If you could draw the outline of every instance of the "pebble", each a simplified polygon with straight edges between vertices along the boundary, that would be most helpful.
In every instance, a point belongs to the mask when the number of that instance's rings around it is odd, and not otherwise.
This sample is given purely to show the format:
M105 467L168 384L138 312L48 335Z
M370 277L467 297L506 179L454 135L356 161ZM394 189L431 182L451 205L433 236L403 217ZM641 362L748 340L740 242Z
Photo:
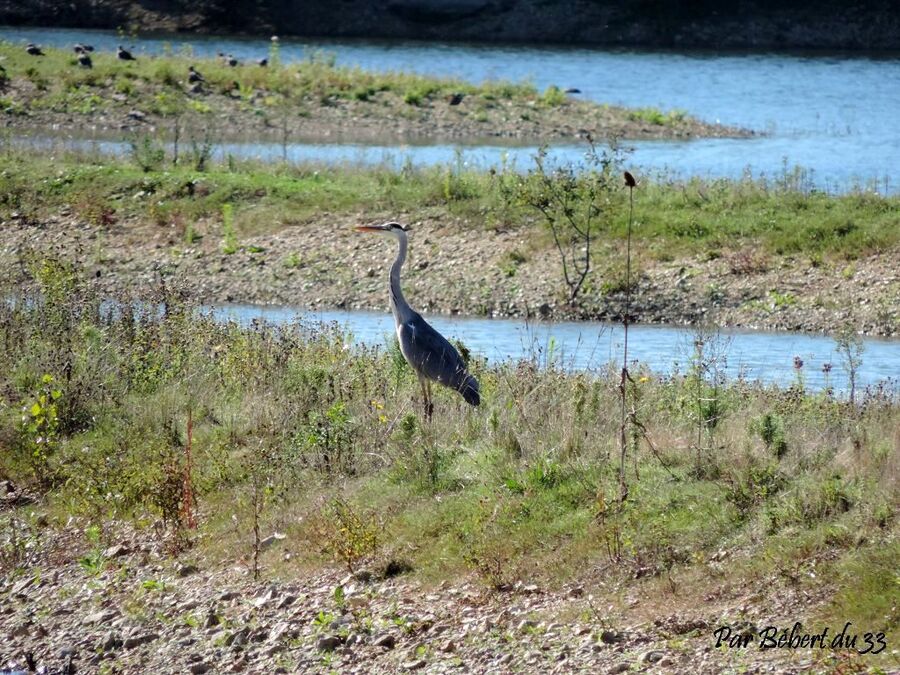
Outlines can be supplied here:
M605 630L600 633L599 640L605 644L614 644L620 642L624 639L620 633L613 631Z
M378 638L373 642L374 646L381 647L389 650L394 648L396 644L396 639L394 635L390 634L385 634Z
M136 637L130 637L124 640L124 646L127 650L157 640L160 636L155 633L149 633L144 635Z
M418 660L407 662L402 665L402 669L407 671L418 670L425 667L427 664L426 660L422 659L418 659Z
M186 577L196 573L200 570L196 565L188 563L180 565L177 569L177 573L179 577Z
M343 641L341 637L332 635L333 636L324 636L319 638L317 642L317 649L320 651L332 651L342 644Z
M84 616L83 623L87 625L96 624L105 624L118 616L118 612L113 610L104 610L96 612Z
M655 650L650 650L641 655L640 660L643 663L648 663L652 664L661 661L665 657L665 653L661 651Z

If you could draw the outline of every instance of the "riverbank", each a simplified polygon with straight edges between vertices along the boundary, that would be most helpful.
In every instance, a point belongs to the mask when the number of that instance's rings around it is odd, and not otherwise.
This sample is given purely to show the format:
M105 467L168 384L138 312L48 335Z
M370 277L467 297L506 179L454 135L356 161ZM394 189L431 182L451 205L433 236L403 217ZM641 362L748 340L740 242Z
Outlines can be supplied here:
M470 360L482 394L481 407L472 410L453 392L438 387L433 420L422 419L419 381L395 350L349 349L336 329L305 325L243 328L198 315L189 284L145 287L134 295L109 298L101 281L48 254L33 260L29 273L41 296L0 280L2 296L21 300L0 304L0 629L3 662L88 671L281 672L516 671L617 672L654 667L669 672L884 670L896 667L897 611L894 590L897 554L897 394L875 387L852 402L804 390L801 377L789 389L717 380L700 352L680 375L665 378L634 372L635 438L626 451L627 500L620 502L618 373L568 373L527 362L496 365ZM756 641L770 625L789 632L794 623L835 636L849 621L860 635L858 648L759 649ZM753 648L716 647L716 631L723 626L754 636ZM127 314L131 298L144 307L165 300L164 314ZM127 311L123 317L104 308L108 298ZM862 634L887 647L864 648Z
M583 139L589 135L599 138L658 139L753 136L751 131L700 121L680 111L662 111L654 108L630 109L584 101L554 85L541 92L528 83L490 82L479 84L400 73L374 73L335 65L330 58L313 56L301 63L277 66L277 50L268 54L274 63L264 68L253 63L231 67L222 62L178 56L140 58L135 62L122 62L113 54L91 54L93 68L80 68L74 54L46 48L44 56L29 56L20 45L0 43L0 62L4 69L0 83L0 109L6 129L13 134L66 131L94 136L181 138L184 145L247 138L287 143L292 138L341 138L346 141L378 139L390 143L419 139L452 140L479 138L512 138L535 142ZM203 81L190 82L190 66L202 74Z
M392 352L347 350L339 334L318 327L242 328L197 316L188 285L144 289L134 298L151 304L166 298L166 314L120 318L102 310L101 281L46 255L30 267L43 301L0 304L0 629L3 661L85 669L281 672L369 672L544 669L582 673L656 666L668 673L894 667L892 651L716 649L714 631L723 625L753 635L770 626L829 626L833 635L848 621L894 645L899 621L891 593L896 559L897 400L877 389L863 393L855 406L823 394L715 381L699 364L675 378L635 377L641 427L655 445L637 443L628 450L629 500L618 503L617 374L568 374L521 364L494 366L470 362L481 384L482 406L470 411L453 392L438 389L434 421L420 419L416 376ZM694 413L694 403L717 421L710 426ZM23 289L3 283L4 297Z
M1 185L7 197L0 210L4 238L0 258L9 275L22 275L28 255L51 250L80 264L112 293L159 283L160 278L189 281L195 297L205 302L246 302L384 310L387 306L386 275L395 251L390 242L354 233L355 224L395 219L412 226L410 256L404 271L404 286L412 305L425 312L469 315L620 320L624 311L625 191L617 187L609 194L610 219L596 230L592 271L575 306L568 304L557 250L541 219L512 196L522 176L511 173L482 173L450 167L404 170L241 164L198 172L186 167L159 166L147 173L132 162L82 155L49 159L10 152ZM845 325L870 336L900 335L900 271L898 267L898 198L865 193L836 196L806 192L787 175L778 183L751 181L641 185L637 191L631 319L645 323L706 324L763 329L833 332Z
M684 5L657 2L637 3L613 0L571 3L535 0L399 0L374 5L364 0L345 0L340 3L315 1L306 3L300 12L294 3L277 0L229 3L226 7L212 0L183 3L135 2L128 0L97 0L63 6L47 0L0 1L0 24L176 32L225 33L296 36L460 42L550 44L656 48L884 50L900 48L900 32L893 5L887 0L866 0L848 5L837 0L818 2L795 0L776 4L759 0L724 6L705 1Z

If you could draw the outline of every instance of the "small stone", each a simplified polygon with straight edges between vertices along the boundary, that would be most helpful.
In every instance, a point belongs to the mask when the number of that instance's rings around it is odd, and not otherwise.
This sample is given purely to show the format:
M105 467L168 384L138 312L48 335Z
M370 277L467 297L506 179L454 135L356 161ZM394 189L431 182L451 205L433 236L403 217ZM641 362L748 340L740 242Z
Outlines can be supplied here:
M244 627L237 631L230 634L225 641L225 645L228 646L241 647L247 643L249 635L249 627Z
M382 647L386 649L393 649L396 644L396 637L390 634L385 634L376 639L373 644L378 647Z
M207 672L212 668L206 663L202 661L191 664L189 668L190 672L195 675L199 675Z
M441 645L440 650L449 653L456 651L456 647L455 643L451 640L447 640L446 642Z
M11 590L11 595L18 595L24 593L22 592L35 582L35 576L30 576L25 578L14 584Z
M320 651L332 651L342 644L343 640L340 636L333 635L329 636L324 636L319 638L317 642L317 649Z
M665 653L661 651L657 650L652 650L643 654L640 659L642 663L656 663L660 661L665 657Z
M124 642L124 648L129 649L154 641L158 639L159 635L154 633L150 633L140 636L134 636L127 638Z
M407 662L401 665L402 669L407 671L418 670L425 667L428 663L423 659L418 659L418 660Z
M343 626L348 625L352 623L352 615L344 614L339 617L335 619L330 623L329 628L333 630L340 630Z
M100 644L101 649L106 652L112 651L123 646L123 641L119 634L113 631L109 631Z
M513 658L513 654L507 653L499 660L499 664L502 665L506 665L512 662Z
M82 623L89 625L94 624L104 624L110 621L118 615L118 612L111 610L103 610L86 615L83 620Z
M605 630L600 633L600 641L606 644L613 644L622 641L623 637L618 633L613 631Z
M286 535L281 533L276 532L266 537L260 541L260 550L266 550L276 543L286 538Z
M127 545L123 544L117 544L107 548L103 553L103 557L110 559L116 558L129 553L130 551Z
M221 593L218 599L221 601L226 602L234 599L240 597L240 593L236 591L228 591Z
M178 577L186 577L191 575L199 571L199 569L196 565L189 563L181 565L177 568Z

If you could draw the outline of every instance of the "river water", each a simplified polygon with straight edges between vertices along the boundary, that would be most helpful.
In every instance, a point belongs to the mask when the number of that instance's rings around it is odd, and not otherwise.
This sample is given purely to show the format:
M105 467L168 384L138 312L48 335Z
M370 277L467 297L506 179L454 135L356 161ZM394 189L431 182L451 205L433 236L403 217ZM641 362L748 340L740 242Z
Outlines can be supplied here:
M551 364L571 370L602 369L612 362L621 364L623 331L620 325L597 322L526 322L522 320L437 316L427 316L428 321L445 336L461 340L472 352L487 359L489 363L526 358L545 366ZM805 387L818 391L829 385L839 391L847 391L848 379L833 339L817 335L752 331L723 331L716 337L706 340L706 355L721 354L718 365L723 375L732 380L739 378L784 386L795 384L801 376ZM371 345L386 345L393 334L393 320L391 314L362 311L311 311L289 307L254 305L222 305L208 310L221 319L232 319L246 325L256 320L279 324L302 320L337 324L356 342ZM629 360L634 360L633 371L641 364L660 374L687 371L694 353L695 332L691 329L665 326L634 325L629 328ZM865 339L857 381L859 387L886 381L889 391L900 394L900 341ZM803 361L802 370L795 369L794 360L798 355ZM822 371L825 363L833 364L828 376Z
M587 99L615 104L683 109L703 119L747 127L765 134L756 138L634 143L629 165L672 176L735 177L746 172L775 179L783 178L795 164L806 167L806 184L836 192L861 187L894 193L900 185L900 128L893 116L900 106L900 56L677 52L514 47L353 41L282 40L281 57L286 63L326 52L340 64L380 71L402 70L457 77L468 81L529 80L541 89L551 84L579 88ZM622 327L596 323L527 324L516 320L432 317L435 327L491 361L528 357L574 369L600 368L622 357ZM726 332L721 339L727 357L721 365L725 375L787 385L802 377L808 387L846 389L847 379L833 341L821 336L765 332ZM339 163L433 164L457 161L484 166L508 162L526 168L537 148L492 140L463 145L429 142L402 145L301 141L287 147L288 160ZM222 51L248 61L267 55L268 39L177 35L121 38L113 32L55 29L0 28L0 40L68 48L76 42L90 42L100 51L111 51L122 41L140 55L186 51L205 58ZM390 315L366 312L310 312L285 307L229 306L213 310L220 316L247 322L259 318L278 323L302 318L340 323L357 341L382 345L393 331ZM631 357L657 372L685 371L694 348L693 331L670 327L634 326L629 340ZM863 386L894 378L889 386L896 390L900 371L900 342L867 339L858 381ZM250 141L221 144L218 153L269 160L282 159L282 145ZM123 153L126 145L113 139L66 139L43 137L25 141L50 148L59 142L104 153ZM556 144L550 154L558 161L579 161L584 149L576 145ZM805 364L799 374L793 363L798 355ZM834 364L829 375L822 372L825 363Z
M579 88L586 99L615 104L683 109L703 119L746 127L765 134L757 138L626 143L635 149L628 162L642 171L673 176L736 177L746 173L776 179L798 164L809 171L803 178L812 186L834 192L861 188L896 193L900 184L900 127L893 116L900 108L900 57L896 55L731 53L607 50L557 47L487 46L433 43L301 40L282 40L281 58L288 62L324 53L333 55L337 63L381 71L401 70L452 76L475 82L490 80L531 80L540 90L551 84ZM177 35L121 38L114 32L61 29L0 28L0 39L21 43L31 41L67 49L77 41L93 43L99 50L112 50L122 41L140 54L188 51L202 58L226 52L246 61L267 55L268 39ZM385 162L443 163L454 160L458 146L440 142L421 145L358 144L298 142L289 147L289 159L370 163ZM463 161L479 166L496 165L504 158L526 168L536 148L490 142L462 147ZM248 142L221 149L239 156L281 159L282 146ZM556 144L553 155L566 162L579 159L583 149L575 145Z

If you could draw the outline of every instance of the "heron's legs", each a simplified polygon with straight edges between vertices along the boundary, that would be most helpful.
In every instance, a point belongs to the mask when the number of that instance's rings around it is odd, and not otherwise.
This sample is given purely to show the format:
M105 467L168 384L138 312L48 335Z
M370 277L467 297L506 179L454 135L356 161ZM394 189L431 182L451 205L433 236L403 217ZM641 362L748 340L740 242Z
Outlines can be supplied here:
M430 383L425 377L419 377L423 393L423 400L425 416L426 421L431 422L434 407L432 399L431 387Z

